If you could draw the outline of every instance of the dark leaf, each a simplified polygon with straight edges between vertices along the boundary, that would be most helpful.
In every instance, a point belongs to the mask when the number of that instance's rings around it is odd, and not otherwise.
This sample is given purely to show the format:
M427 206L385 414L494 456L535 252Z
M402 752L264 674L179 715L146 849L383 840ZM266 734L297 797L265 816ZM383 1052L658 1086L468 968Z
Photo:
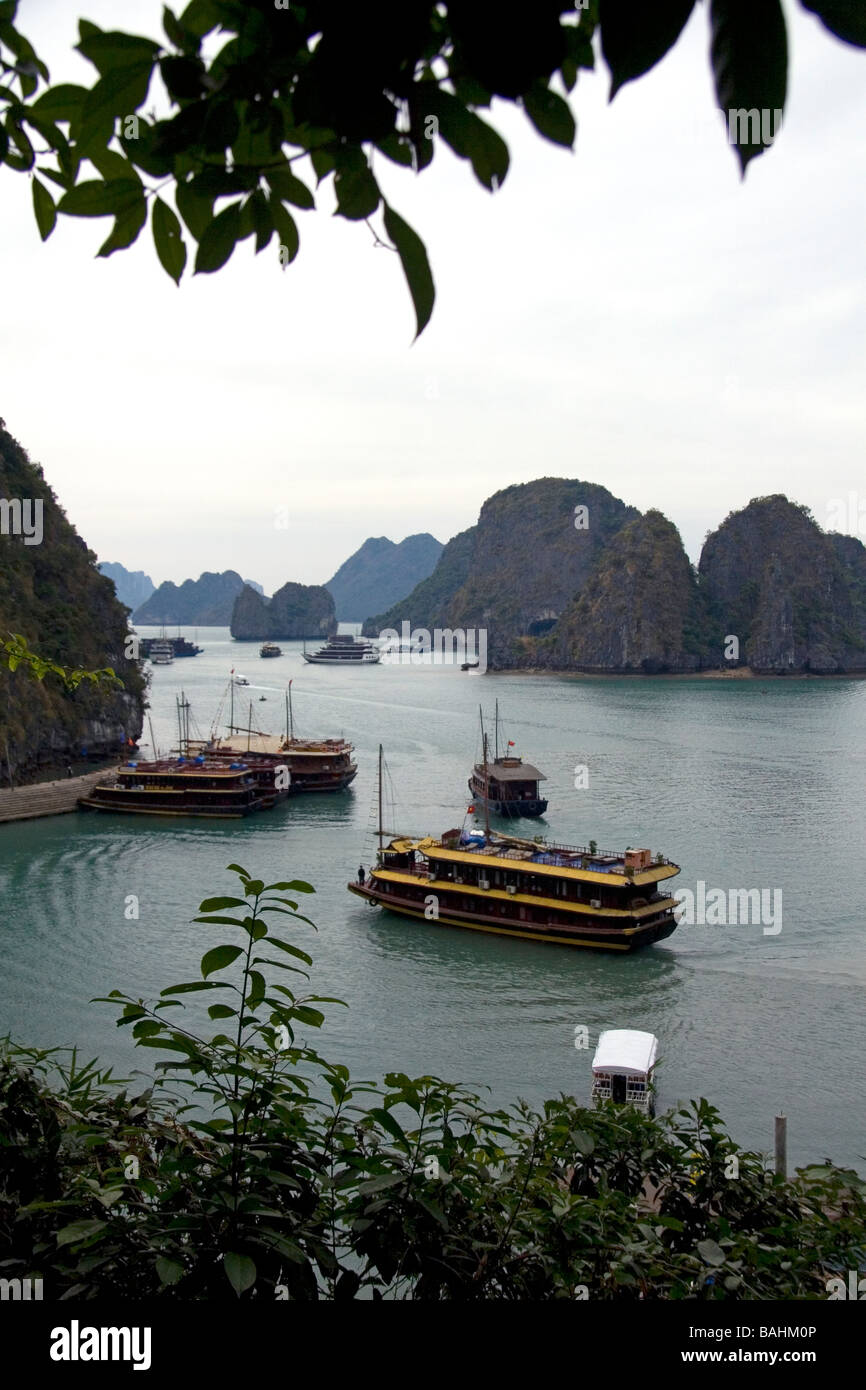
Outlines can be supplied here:
M523 99L523 103L528 116L540 134L555 143L569 147L573 146L576 130L574 118L567 102L558 94L540 82L528 90Z
M866 4L861 0L800 0L806 9L816 14L830 31L846 42L861 47L866 47Z
M53 121L72 121L79 113L83 103L88 94L88 88L71 84L61 84L47 90L30 107L31 112Z
M747 6L740 0L711 0L712 60L718 104L725 116L729 143L735 146L743 174L751 159L764 152L774 140L785 104L788 60L786 27L780 0L751 0Z
M255 1284L257 1273L255 1263L246 1256L230 1252L224 1255L223 1261L226 1274L235 1292L239 1296L246 1290Z
M303 209L311 209L315 207L314 197L310 189L299 179L293 173L287 163L284 167L265 170L265 176L268 184L280 199Z
M242 954L242 948L234 945L222 945L209 950L203 957L201 963L202 976L206 979L210 974L231 964Z
M355 159L343 161L339 159L335 177L335 189L337 200L337 214L351 220L362 220L372 215L378 207L381 197L378 185L366 159L359 150Z
M141 191L138 198L122 210L117 216L113 230L98 252L98 257L107 257L115 251L126 248L136 240L147 219L147 204Z
M175 213L157 196L153 201L152 214L152 230L155 244L160 263L175 283L179 284L186 262L186 249L181 233L180 223ZM222 905L230 905L234 900L216 899Z
M34 177L32 182L34 210L37 223L41 238L44 242L51 233L56 223L56 209L52 196L38 178Z
M416 339L423 330L431 317L435 297L435 288L425 247L418 234L386 203L384 214L385 229L398 251L415 309L417 326Z
M603 55L611 74L610 101L624 84L648 72L673 46L686 24L694 7L694 0L653 0L652 4L623 5L621 0L600 0L599 11Z
M142 197L142 187L139 179L114 179L107 181L97 180L84 182L71 189L59 200L58 209L65 214L79 216L101 216L121 213Z
M299 236L295 222L288 210L284 208L278 196L272 192L269 198L269 210L272 222L278 238L280 247L280 261L283 266L293 261L299 250Z

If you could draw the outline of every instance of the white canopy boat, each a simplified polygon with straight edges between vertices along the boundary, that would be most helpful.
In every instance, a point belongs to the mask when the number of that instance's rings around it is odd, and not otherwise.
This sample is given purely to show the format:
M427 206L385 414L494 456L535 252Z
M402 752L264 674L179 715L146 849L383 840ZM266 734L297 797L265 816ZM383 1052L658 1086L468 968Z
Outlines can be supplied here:
M654 1034L635 1030L608 1030L601 1033L593 1061L592 1102L597 1105L606 1100L622 1104L633 1104L652 1116L654 1112L653 1089L653 1071L658 1057L658 1041Z

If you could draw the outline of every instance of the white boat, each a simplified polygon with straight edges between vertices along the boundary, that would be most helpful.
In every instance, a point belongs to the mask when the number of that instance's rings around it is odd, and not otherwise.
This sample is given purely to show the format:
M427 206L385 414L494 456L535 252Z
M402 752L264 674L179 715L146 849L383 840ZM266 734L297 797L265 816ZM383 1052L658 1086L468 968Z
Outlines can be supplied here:
M149 649L149 659L153 665L163 665L172 664L174 659L174 648L171 641L163 640L152 642Z
M601 1033L593 1061L592 1101L596 1106L605 1101L633 1105L650 1115L654 1114L653 1075L658 1053L658 1041L654 1034L635 1030L608 1030Z
M234 678L234 684L237 686L249 686L250 682L245 676L241 675L236 675Z
M329 664L349 666L377 664L382 660L379 650L370 643L362 639L356 640L353 636L340 634L330 638L326 644L315 653L308 653L305 647L302 653L304 661L311 664Z

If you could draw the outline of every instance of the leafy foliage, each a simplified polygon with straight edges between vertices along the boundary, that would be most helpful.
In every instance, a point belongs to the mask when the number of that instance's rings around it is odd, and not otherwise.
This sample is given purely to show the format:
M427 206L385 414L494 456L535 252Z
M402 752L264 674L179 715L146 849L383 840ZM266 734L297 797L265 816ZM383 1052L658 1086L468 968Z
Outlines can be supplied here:
M431 1077L389 1073L381 1086L351 1080L347 1067L327 1061L305 1040L335 1000L295 992L286 976L306 977L312 958L294 937L313 926L297 907L310 885L298 879L267 884L232 864L239 891L205 898L194 921L216 933L201 960L200 978L167 987L153 1003L114 992L109 996L139 1045L162 1053L155 1084L134 1094L92 1062L5 1044L0 1061L0 1266L5 1277L42 1277L53 1298L216 1300L397 1298L430 1300L823 1298L828 1275L863 1262L866 1185L855 1173L826 1165L801 1171L787 1184L768 1171L760 1155L735 1148L713 1107L701 1099L655 1122L627 1106L586 1111L564 1094L534 1111L524 1104L492 1111L468 1088ZM205 1010L218 1031L203 1037L171 1010Z
M148 201L157 256L178 285L189 258L183 228L196 244L194 273L212 274L226 264L238 243L254 236L257 255L277 237L283 266L296 257L300 235L291 209L311 210L316 204L311 184L332 180L337 215L362 223L381 213L385 232L402 264L421 333L433 312L433 279L424 243L383 196L380 171L389 163L419 173L430 166L439 140L468 163L480 184L494 193L509 172L509 149L486 115L496 98L519 105L540 136L570 149L576 125L567 99L582 69L593 68L596 30L612 79L612 92L650 70L676 42L694 7L694 0L655 0L654 4L628 8L616 0L588 0L577 8L554 0L536 0L527 14L506 13L486 0L380 0L374 7L329 5L323 0L278 8L271 0L191 0L179 15L166 5L160 39L108 31L82 19L77 49L96 69L93 86L50 85L49 73L15 23L18 0L0 0L0 65L9 83L0 87L0 163L33 176L34 211L42 240L51 235L58 214L115 218L98 255L108 256L133 244L148 219ZM722 110L784 108L787 63L786 27L779 0L711 0L712 58L717 98ZM864 48L866 36L861 0L800 0L839 38ZM732 139L742 166L768 146L764 136L743 130ZM144 113L147 102L166 98L169 114ZM158 195L167 185L173 189L178 217ZM45 179L62 191L57 202Z

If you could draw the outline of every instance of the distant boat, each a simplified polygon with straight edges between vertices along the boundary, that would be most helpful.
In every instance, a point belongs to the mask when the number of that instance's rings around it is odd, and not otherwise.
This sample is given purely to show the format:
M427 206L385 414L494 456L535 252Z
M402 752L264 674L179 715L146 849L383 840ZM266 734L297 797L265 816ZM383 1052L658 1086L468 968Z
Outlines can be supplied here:
M486 803L491 814L511 818L517 817L536 818L544 815L549 802L539 795L539 783L547 777L535 767L507 752L514 744L507 742L505 756L499 756L499 714L497 700L495 719L495 755L492 763L487 756L487 737L484 732L483 717L480 710L484 757L482 762L475 765L468 782L470 793L475 800Z
M479 662L476 658L476 660L467 661L461 664L460 671L465 671L479 667Z
M139 652L142 657L153 660L153 646L169 646L172 650L172 658L177 659L196 656L201 653L202 648L181 636L168 640L161 638L139 638ZM153 664L169 664L163 662Z
M302 654L305 661L310 664L330 664L346 666L377 664L381 659L380 651L370 643L363 640L356 641L352 635L338 635L331 638L318 652L310 653L304 650Z
M234 678L234 684L237 686L249 686L250 682L245 676L241 675L236 675Z
M288 787L278 789L271 768L258 766L253 761L225 760L200 755L191 759L182 757L147 761L132 761L110 773L78 803L81 808L122 813L217 818L239 818L270 807L288 795Z
M265 658L273 658L282 656L282 651L280 647L274 643L269 642L265 642L260 649L260 657Z
M150 643L148 655L150 660L153 665L165 665L172 664L174 659L174 647L172 641L162 640L155 640Z

